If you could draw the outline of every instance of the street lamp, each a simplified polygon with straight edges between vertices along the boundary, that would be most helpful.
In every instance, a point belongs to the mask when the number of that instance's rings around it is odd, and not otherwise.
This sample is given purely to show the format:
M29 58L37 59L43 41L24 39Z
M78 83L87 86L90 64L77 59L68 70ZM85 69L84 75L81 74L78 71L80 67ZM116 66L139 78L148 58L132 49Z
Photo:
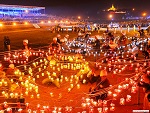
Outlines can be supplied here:
M2 25L4 24L0 23L0 27L4 26Z
M146 16L147 14L145 11L143 14L142 12L143 20Z
M25 25L28 25L28 22L24 22Z
M135 8L133 8L132 11L135 11Z
M48 21L48 23L51 23L51 21Z
M44 24L44 21L39 22L42 24Z
M78 19L81 19L80 15L79 17L78 15Z
M14 21L13 25L16 26L16 23Z
M144 17L148 14L144 12L142 15Z
M112 21L113 15L111 13L109 16L109 20L110 18Z
M0 25L1 31L3 31L3 24L1 22Z
M25 13L28 13L30 11L26 10L25 9Z

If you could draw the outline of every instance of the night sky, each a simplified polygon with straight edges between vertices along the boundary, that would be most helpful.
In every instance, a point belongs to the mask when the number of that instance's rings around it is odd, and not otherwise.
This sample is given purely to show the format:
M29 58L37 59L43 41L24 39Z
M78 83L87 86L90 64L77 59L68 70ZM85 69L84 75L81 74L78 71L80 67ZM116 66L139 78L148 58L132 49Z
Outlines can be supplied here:
M84 15L88 16L95 15L103 10L108 8L111 7L111 4L114 4L116 8L122 9L123 8L134 8L141 11L146 11L150 13L150 0L0 0L0 4L17 5L21 5L38 6L42 6L46 7L46 13L52 14L55 15L65 16L70 15L74 16L77 15Z

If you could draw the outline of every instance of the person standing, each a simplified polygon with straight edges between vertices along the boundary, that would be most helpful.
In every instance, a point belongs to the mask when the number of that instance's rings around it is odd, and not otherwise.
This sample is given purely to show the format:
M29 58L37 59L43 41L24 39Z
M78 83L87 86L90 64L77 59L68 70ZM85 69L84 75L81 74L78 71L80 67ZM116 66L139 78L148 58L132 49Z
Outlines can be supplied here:
M8 36L5 36L4 39L4 51L10 51L10 40Z
M23 41L23 50L26 57L29 57L30 55L30 53L28 45L28 40L26 39L24 40Z
M141 38L145 38L143 37L145 36L144 29L140 29L142 30L138 31L140 35Z
M60 41L61 35L59 34L57 34L57 41L60 45Z
M23 49L29 50L27 49L29 49L28 46L28 40L26 39L24 40L23 41Z
M7 47L6 36L4 36L4 51L7 51Z
M53 54L60 53L61 47L59 43L57 41L57 37L55 37L54 36L53 41L50 45L50 50L52 55Z
M100 39L99 41L98 36L95 36L95 40L94 44L95 42L94 49L98 52L100 52Z
M149 26L146 30L148 35L150 35L150 28Z
M138 83L139 88L140 87L143 87L143 89L145 93L143 103L143 110L150 110L150 88L149 79L147 83L147 81L142 81Z

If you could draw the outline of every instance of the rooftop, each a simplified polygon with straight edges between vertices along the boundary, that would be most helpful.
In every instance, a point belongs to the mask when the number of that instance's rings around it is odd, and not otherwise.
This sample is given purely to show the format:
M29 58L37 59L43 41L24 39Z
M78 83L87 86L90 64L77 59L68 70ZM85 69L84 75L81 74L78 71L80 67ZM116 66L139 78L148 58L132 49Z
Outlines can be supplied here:
M15 5L10 5L0 4L0 9L6 9L19 10L41 10L46 8L44 7L33 6L29 6Z

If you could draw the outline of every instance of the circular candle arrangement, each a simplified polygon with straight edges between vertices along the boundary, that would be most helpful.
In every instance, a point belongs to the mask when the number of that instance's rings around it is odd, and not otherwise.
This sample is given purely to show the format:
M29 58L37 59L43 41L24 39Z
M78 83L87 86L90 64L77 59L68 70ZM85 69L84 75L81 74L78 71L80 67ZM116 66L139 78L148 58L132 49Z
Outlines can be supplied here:
M59 55L49 56L49 52L40 51L37 55L36 52L31 52L30 55L40 56L40 58L35 59L28 63L23 61L22 62L23 65L16 67L19 69L14 72L15 77L9 78L4 78L0 80L0 88L4 88L2 91L2 95L6 98L26 98L29 103L25 103L27 112L35 112L35 113L39 111L44 113L45 112L71 112L78 103L74 105L70 106L63 104L67 107L62 107L64 105L50 107L54 103L46 105L38 103L42 100L45 102L48 100L52 102L56 102L60 100L67 100L65 96L72 95L77 91L80 91L81 87L87 88L81 84L86 84L86 79L82 79L82 81L79 80L86 74L87 76L91 74L91 69L88 64L94 64L95 68L102 70L103 69L107 70L109 77L113 77L120 76L124 79L119 81L115 85L105 88L105 92L104 91L99 91L93 94L85 92L79 97L83 97L80 104L82 109L88 108L89 112L94 113L96 108L96 112L105 112L114 111L116 104L116 99L120 105L124 105L131 102L132 98L132 94L136 93L138 89L137 84L138 79L139 79L145 70L149 68L149 61L142 60L135 58L129 50L120 52L120 48L116 51L107 51L105 54L103 50L100 54L104 54L103 58L96 61L87 61L83 59L82 55ZM9 52L4 58L5 61L9 61L11 63L20 63L15 59L21 58L25 58L26 62L28 58L25 53L21 54L19 52L14 54L16 55L12 55ZM84 57L88 60L88 56L93 55L93 56L100 55L96 52L90 52L88 47L86 53ZM104 94L106 93L110 99L105 98L104 100L99 99L97 100L93 99L95 96ZM6 102L3 103L5 109L9 112L11 112L11 108L9 108L9 104ZM31 107L30 102L32 105L32 100L36 100L39 102L34 102L37 104L36 109ZM120 94L128 90L130 90L126 96L123 96ZM55 85L58 91L53 92L54 88L53 85ZM19 108L17 112L22 112L23 109ZM79 47L82 46L84 47L86 45L79 44ZM76 87L76 91L72 90ZM11 60L13 56L13 60ZM78 94L74 95L77 96ZM146 72L149 73L149 71Z

